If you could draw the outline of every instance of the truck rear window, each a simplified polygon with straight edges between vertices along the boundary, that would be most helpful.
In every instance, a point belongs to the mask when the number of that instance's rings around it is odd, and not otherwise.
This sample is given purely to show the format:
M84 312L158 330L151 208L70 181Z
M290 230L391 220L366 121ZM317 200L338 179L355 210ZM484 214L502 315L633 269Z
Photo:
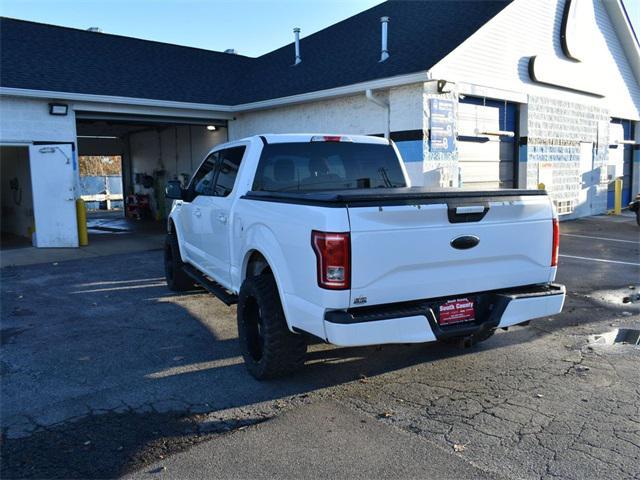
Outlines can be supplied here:
M400 165L400 161L391 145L368 144L345 142L310 142L308 143L281 143L265 145L259 162L253 187L253 191L298 191L305 192L309 191L375 188L407 187Z

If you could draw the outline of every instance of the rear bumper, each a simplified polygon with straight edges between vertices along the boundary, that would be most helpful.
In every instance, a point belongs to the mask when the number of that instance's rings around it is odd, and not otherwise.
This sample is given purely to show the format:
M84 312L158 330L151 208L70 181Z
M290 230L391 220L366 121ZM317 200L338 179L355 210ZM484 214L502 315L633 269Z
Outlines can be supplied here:
M328 342L341 346L358 346L391 343L420 343L457 337L472 336L480 336L488 330L516 325L537 318L553 315L561 312L566 294L564 285L546 284L468 295L475 297L479 306L475 322L442 326L438 325L434 311L436 305L448 299L443 298L331 311L326 312L324 319L325 334Z

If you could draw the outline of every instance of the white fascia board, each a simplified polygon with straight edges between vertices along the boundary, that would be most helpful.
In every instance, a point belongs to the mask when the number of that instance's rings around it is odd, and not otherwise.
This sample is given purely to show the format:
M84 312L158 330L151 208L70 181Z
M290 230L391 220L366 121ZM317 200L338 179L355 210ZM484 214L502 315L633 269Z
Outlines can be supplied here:
M457 90L459 94L477 97L483 97L498 100L505 100L511 102L524 104L528 102L528 97L526 93L507 90L486 86L461 82L456 82ZM444 80L449 80L445 78Z
M28 147L28 146L33 144L33 142L28 140L15 140L9 139L7 140L0 140L0 144L1 146L14 147Z
M620 0L603 0L604 6L614 26L616 33L626 55L637 82L640 83L640 46L637 41L622 4Z
M72 101L70 103L73 110L77 112L89 112L89 115L84 115L85 118L90 117L90 113L104 113L132 115L155 117L155 116L170 117L197 118L215 120L228 120L233 118L233 114L225 111L188 108L157 107L108 103L84 102Z
M120 105L161 108L192 110L214 113L231 113L231 107L227 105L213 105L201 103L180 102L176 102L169 100L156 100L149 98L121 97L106 95L95 95L87 93L80 93L58 92L43 90L34 90L23 88L0 87L0 95L16 97L39 98L45 98L53 100L63 100L71 102L79 102L91 110L95 110L97 104L112 104L112 107ZM146 113L150 113L147 109Z
M22 97L69 101L74 102L73 110L81 110L116 113L147 114L168 115L169 111L160 112L162 108L171 110L172 117L178 115L177 110L183 110L183 116L216 116L221 119L231 119L234 113L248 112L304 103L363 93L368 89L375 90L428 81L427 71L417 73L395 76L329 89L273 99L230 106L222 105L205 104L102 95L84 94L4 87L0 87L0 95ZM142 107L136 109L132 107Z

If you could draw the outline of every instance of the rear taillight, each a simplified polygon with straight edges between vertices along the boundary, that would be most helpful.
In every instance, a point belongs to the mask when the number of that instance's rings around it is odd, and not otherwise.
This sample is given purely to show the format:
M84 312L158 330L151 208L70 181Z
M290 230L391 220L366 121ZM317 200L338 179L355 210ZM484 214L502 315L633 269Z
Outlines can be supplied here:
M558 262L559 252L559 242L560 238L559 227L559 222L557 218L552 218L553 226L553 240L552 247L551 266L557 266Z
M350 289L350 266L351 262L350 255L350 233L336 233L312 231L311 241L317 260L317 273L318 285L322 288L338 290Z

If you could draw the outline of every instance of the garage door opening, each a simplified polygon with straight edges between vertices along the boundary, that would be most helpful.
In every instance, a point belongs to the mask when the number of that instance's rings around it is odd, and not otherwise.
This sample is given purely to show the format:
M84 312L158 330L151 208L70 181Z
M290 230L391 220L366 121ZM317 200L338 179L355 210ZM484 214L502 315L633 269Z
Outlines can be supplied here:
M460 185L464 188L479 189L516 188L518 179L516 148L518 108L517 104L510 102L468 96L460 99L458 117L458 155L460 174Z
M162 231L172 203L165 198L165 187L168 180L180 180L186 187L193 172L212 147L227 140L226 122L222 120L105 114L93 112L76 112L81 191L88 210L89 236L96 235Z
M35 228L34 212L29 161L29 147L0 146L1 212L1 231L0 248L7 249L28 246L32 244L32 238Z
M608 184L607 201L607 209L613 209L615 204L615 180L618 178L622 180L622 208L626 207L632 199L633 161L634 125L632 121L623 119L612 119L610 124L609 141L610 139L609 152L609 161L607 167Z

